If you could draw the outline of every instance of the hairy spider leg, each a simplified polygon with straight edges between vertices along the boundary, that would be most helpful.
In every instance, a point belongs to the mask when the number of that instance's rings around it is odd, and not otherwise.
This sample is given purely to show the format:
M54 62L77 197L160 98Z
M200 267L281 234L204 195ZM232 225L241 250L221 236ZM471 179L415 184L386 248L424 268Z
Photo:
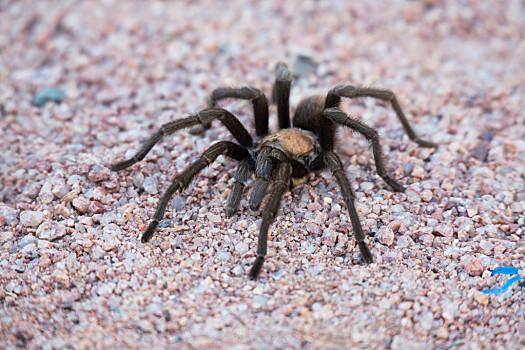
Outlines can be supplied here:
M227 206L226 210L227 216L232 216L238 210L245 184L254 167L254 162L252 158L248 157L243 160L239 165L236 171L234 178L234 182L231 190L228 197L227 202Z
M144 142L140 150L130 159L119 162L111 166L111 171L117 171L122 170L142 160L157 143L165 136L170 135L179 130L185 128L200 124L210 123L217 118L230 132L237 141L244 147L249 148L253 147L253 139L241 122L231 113L225 109L214 107L205 109L194 115L181 119L176 120L162 125L160 129Z
M331 171L333 175L336 179L340 187L342 195L350 215L354 236L356 240L363 259L367 263L372 263L373 259L372 255L365 241L365 237L354 202L356 197L344 172L343 166L341 161L337 154L332 151L327 151L320 154L312 163L312 167L318 169L327 166Z
M404 113L403 112L395 94L391 91L387 90L372 88L362 88L349 85L342 85L334 88L328 92L325 102L325 108L338 107L342 97L350 98L369 97L379 99L390 103L410 140L415 142L422 147L437 147L437 144L419 138L410 125Z
M323 115L326 118L338 124L348 127L361 134L371 143L377 172L380 177L395 191L404 192L405 188L389 176L385 167L380 138L376 130L367 126L362 122L352 118L338 108L329 108L324 110Z
M259 152L257 156L255 172L256 181L249 200L249 205L252 210L258 210L262 201L264 197L267 193L267 188L269 184L272 174L274 164L272 158L269 157L272 148L267 147L263 147Z
M199 159L189 166L181 173L173 178L172 183L161 198L153 218L144 232L141 238L141 242L146 242L151 239L159 223L163 218L169 202L176 191L178 190L182 191L187 187L196 175L206 167L213 163L219 155L225 155L239 161L250 157L248 150L244 147L235 143L227 141L221 141L211 146L203 153Z
M251 269L249 274L251 279L256 279L260 272L267 252L267 247L268 231L270 226L274 221L278 211L284 193L289 189L292 167L288 162L279 162L275 171L275 177L270 195L262 216L262 220L258 239L257 256Z
M209 107L217 107L220 100L231 98L238 99L249 100L252 102L254 115L256 135L261 136L268 134L269 107L267 99L264 93L260 90L254 87L249 86L249 87L234 88L228 87L221 87L214 90L211 94L209 100ZM208 124L203 124L204 129L207 129L211 126Z
M272 102L277 104L277 108L279 124L279 128L282 129L288 128L291 126L290 119L290 113L289 100L291 88L292 79L292 75L287 65L282 62L278 62L275 69L276 75L276 80L273 87L272 94Z

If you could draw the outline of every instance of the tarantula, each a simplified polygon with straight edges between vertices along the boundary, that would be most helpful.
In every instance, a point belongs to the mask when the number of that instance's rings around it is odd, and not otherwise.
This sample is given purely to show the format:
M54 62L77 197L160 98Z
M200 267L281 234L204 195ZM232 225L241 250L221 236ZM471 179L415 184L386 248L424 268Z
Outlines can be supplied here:
M188 117L167 123L144 142L140 150L130 159L112 165L110 170L117 171L127 168L143 159L152 148L164 137L184 128L195 126L203 131L211 127L212 121L217 119L228 129L237 142L219 141L207 149L196 161L174 177L171 184L161 198L153 218L141 237L142 243L150 240L164 215L170 200L175 192L184 190L200 171L211 164L220 155L225 155L240 162L234 177L235 181L227 200L226 212L229 217L237 212L245 183L253 172L256 179L248 204L254 211L259 208L267 192L267 188L272 185L263 213L258 240L257 256L249 274L253 280L259 275L267 252L267 240L269 228L276 216L284 193L290 188L292 180L306 177L309 173L328 168L336 179L349 212L355 238L363 259L367 263L373 262L373 257L365 241L365 236L354 203L355 195L347 178L340 158L334 151L337 127L345 126L361 134L371 143L377 172L394 191L402 192L405 188L389 176L384 165L380 140L377 131L349 116L339 108L342 98L372 97L389 102L396 113L408 137L422 147L437 147L434 143L418 138L408 122L394 94L388 90L358 87L350 85L339 85L330 90L326 96L313 96L303 99L296 108L292 125L290 121L289 98L291 87L292 75L285 63L277 63L276 68L276 79L272 93L272 100L277 106L279 132L269 133L269 110L267 98L263 92L251 86L238 88L222 87L214 90L211 94L208 108ZM228 111L218 106L218 101L229 98L248 100L252 103L255 122L256 142L250 135L238 118Z

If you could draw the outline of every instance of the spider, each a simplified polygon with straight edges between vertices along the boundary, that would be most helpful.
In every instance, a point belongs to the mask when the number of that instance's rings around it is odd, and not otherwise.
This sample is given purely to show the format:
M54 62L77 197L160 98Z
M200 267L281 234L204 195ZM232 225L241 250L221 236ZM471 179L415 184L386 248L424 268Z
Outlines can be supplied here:
M294 180L304 179L310 172L316 172L328 168L337 181L348 210L355 238L364 262L373 263L373 257L365 241L365 236L354 204L355 196L339 157L334 151L337 127L345 126L363 135L371 144L377 173L394 191L403 192L405 188L388 175L382 156L382 148L377 131L343 112L340 108L342 98L370 97L390 102L408 137L422 147L437 147L434 143L420 139L412 129L400 106L394 93L388 90L342 85L334 87L324 96L313 96L303 99L297 107L291 125L290 120L289 99L292 80L292 74L285 63L277 63L275 70L276 78L272 93L272 102L276 103L279 130L269 134L269 110L267 98L263 92L251 86L237 88L223 87L215 89L211 94L208 107L193 115L166 123L149 138L144 141L139 151L130 159L119 162L111 166L112 171L122 170L144 159L148 152L165 136L170 135L181 129L190 127L199 128L201 132L211 127L212 121L219 120L229 131L237 142L219 141L204 151L200 158L173 178L171 184L161 198L155 213L141 238L141 242L149 242L164 215L170 201L175 192L184 190L200 171L214 162L219 155L224 155L240 162L234 177L234 182L226 204L226 212L229 217L237 212L246 181L251 174L255 173L255 183L248 202L252 210L258 210L270 187L268 198L262 213L256 258L248 275L253 279L257 278L263 265L267 251L268 230L275 219L283 196ZM232 98L252 101L255 122L256 142L236 116L218 105L218 101Z

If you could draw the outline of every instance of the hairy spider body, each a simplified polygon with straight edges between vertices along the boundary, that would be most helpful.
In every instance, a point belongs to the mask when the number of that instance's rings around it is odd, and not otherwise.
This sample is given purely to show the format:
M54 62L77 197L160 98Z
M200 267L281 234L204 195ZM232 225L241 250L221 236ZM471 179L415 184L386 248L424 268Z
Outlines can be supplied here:
M207 149L200 158L177 175L161 198L154 216L141 238L142 242L149 241L163 217L169 203L175 192L184 190L198 173L213 162L220 155L225 155L240 162L234 177L234 182L227 200L226 212L229 217L237 212L247 179L253 173L256 180L248 204L254 211L259 208L264 198L268 197L263 211L258 241L256 259L250 271L250 277L254 279L259 275L266 255L268 231L277 214L282 197L295 181L305 178L309 173L328 168L339 184L342 196L348 210L355 238L363 259L367 263L374 262L366 241L354 203L355 195L345 174L341 160L333 150L338 126L348 127L361 134L371 143L377 174L395 191L404 191L404 187L389 176L383 161L381 146L377 132L363 123L350 117L339 108L342 98L371 97L389 101L409 138L421 147L436 147L433 143L419 139L413 131L401 109L394 94L387 90L341 85L330 90L326 96L313 96L303 99L296 108L292 123L290 123L289 100L292 76L287 66L279 62L276 67L276 79L272 93L272 99L276 104L280 130L273 133L268 132L269 109L265 94L253 87L229 88L217 88L210 96L209 107L192 116L164 124L160 129L144 142L141 148L131 159L118 162L110 168L115 171L122 170L143 159L152 148L166 135L170 135L180 129L198 126L192 131L201 132L211 127L212 121L217 119L229 130L237 142L219 141ZM253 107L256 133L261 142L255 142L240 121L230 112L217 106L219 100L233 98L251 100Z

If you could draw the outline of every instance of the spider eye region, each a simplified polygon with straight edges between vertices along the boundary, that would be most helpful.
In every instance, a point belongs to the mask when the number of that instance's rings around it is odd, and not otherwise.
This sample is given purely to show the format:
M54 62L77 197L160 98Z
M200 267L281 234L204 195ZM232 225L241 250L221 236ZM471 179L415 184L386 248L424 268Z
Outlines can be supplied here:
M310 156L315 152L317 144L317 140L314 134L308 131L296 128L289 128L280 130L264 138L259 147L270 147L278 149L285 153L288 157L299 158Z

